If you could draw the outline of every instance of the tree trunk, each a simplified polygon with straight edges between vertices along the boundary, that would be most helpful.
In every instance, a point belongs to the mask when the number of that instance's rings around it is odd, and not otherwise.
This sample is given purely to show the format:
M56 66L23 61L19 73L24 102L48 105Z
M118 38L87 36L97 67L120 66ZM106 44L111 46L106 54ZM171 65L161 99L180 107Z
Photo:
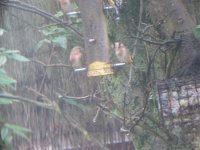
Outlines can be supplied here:
M156 29L158 29L160 33L164 39L175 38L180 38L182 41L179 45L172 50L173 56L169 56L175 58L169 58L167 72L167 78L168 78L176 73L176 74L180 75L184 75L190 73L191 73L192 69L191 68L194 64L198 58L198 54L197 49L198 42L194 41L193 34L193 30L195 27L195 22L192 18L188 11L185 7L181 0L151 0L148 6L148 8L151 18ZM172 64L174 65L170 65L170 63Z

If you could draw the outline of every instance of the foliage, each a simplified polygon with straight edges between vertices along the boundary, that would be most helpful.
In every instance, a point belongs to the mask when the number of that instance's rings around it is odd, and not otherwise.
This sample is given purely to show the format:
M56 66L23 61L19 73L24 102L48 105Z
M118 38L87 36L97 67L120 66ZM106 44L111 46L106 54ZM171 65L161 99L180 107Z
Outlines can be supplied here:
M195 38L200 39L200 25L196 25L198 26L194 29L194 32Z
M53 44L55 46L62 47L60 48L67 49L68 41L68 39L72 38L74 35L70 30L66 30L66 29L59 26L60 25L55 25L53 24L48 26L46 26L40 30L39 31L41 34L45 36L45 38L39 41L35 48L35 51L39 50L41 47L47 44ZM74 25L73 26L77 31L82 29L81 26L81 20L76 18L76 19L73 20ZM54 16L59 18L60 17L64 17L64 16L63 12L59 11ZM79 42L79 40L75 40L74 39L74 43L75 45L77 41Z
M0 47L0 87L1 91L0 92L0 96L3 95L6 93L3 91L5 86L12 88L15 88L16 82L16 80L9 76L4 69L4 65L5 65L8 59L15 60L21 62L28 62L29 60L29 59L21 55L19 50L10 50L3 47ZM15 136L16 135L28 140L27 133L31 131L30 130L17 125L9 124L4 122L0 116L0 149L4 150L8 150L12 148L8 145L11 145L12 143L12 138L13 140L12 132ZM4 107L2 106L7 105L14 103L12 102L19 102L16 100L14 100L6 98L2 98L0 97L0 107ZM0 30L0 36L4 36L3 35L5 32L5 30L1 29Z
M138 40L134 60L134 64L131 79L130 86L127 87L127 83L130 77L129 75L130 67L124 68L117 72L115 76L111 77L104 77L102 82L103 86L102 87L107 100L108 98L111 104L112 102L111 111L119 116L123 117L123 111L124 107L130 113L126 113L126 118L132 118L131 114L138 113L141 108L141 101L146 102L146 108L145 113L140 115L142 119L134 125L135 122L126 125L129 127L135 125L132 129L132 135L134 143L136 149L147 150L153 149L154 143L157 139L161 139L161 143L164 143L168 149L184 149L184 131L180 130L176 130L170 131L166 126L162 126L162 121L160 117L160 111L158 107L158 103L155 89L152 83L157 80L165 79L167 72L167 66L170 62L170 50L166 51L164 50L171 47L169 45L163 46L157 46L149 43L142 40ZM133 38L138 31L137 27L139 22L138 18L139 14L139 1L133 0L127 0L127 5L125 9L120 12L120 21L117 22L111 18L108 17L109 33L112 42L119 41L125 44L128 49L132 52L135 46L135 42L138 38ZM144 11L143 14L143 18L142 18L145 23L142 24L140 32L140 36L145 39L151 41L161 41L156 30L151 24L148 14ZM138 97L133 94L135 91L137 94L137 87L143 89L147 89L148 96L145 100L145 97L140 96ZM125 106L123 102L124 100L124 93L126 93L128 98L129 103ZM195 30L196 36L197 38L200 34L199 29L199 25ZM144 31L143 35L141 33ZM147 28L147 30L143 29Z

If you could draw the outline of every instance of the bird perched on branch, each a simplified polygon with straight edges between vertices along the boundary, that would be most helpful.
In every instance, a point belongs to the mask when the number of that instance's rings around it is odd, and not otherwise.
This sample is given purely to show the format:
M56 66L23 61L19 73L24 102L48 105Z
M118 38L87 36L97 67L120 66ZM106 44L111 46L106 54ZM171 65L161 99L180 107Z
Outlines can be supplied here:
M114 47L115 52L116 56L120 62L128 63L132 63L133 61L132 57L129 51L124 45L124 44L119 42L115 42L113 47Z
M77 46L73 48L72 49L70 53L70 58L69 59L73 68L76 69L81 68L83 63L83 49L81 47Z
M65 13L72 12L74 9L73 5L74 1L75 0L58 0L60 4L61 10Z

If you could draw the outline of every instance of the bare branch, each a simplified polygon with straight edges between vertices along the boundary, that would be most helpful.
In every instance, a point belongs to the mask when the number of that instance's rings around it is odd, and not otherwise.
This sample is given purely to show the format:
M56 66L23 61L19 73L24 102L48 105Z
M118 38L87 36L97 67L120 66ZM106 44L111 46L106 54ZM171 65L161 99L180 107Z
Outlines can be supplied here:
M21 96L16 96L8 95L0 94L0 98L2 98L17 100L29 103L29 104L33 104L39 106L43 108L54 110L57 110L57 108L54 103L42 103L32 99L20 97Z
M51 103L51 100L45 95L41 93L40 93L34 89L30 87L26 87L28 90L33 92L38 95L42 97L44 101L48 101L46 102Z
M167 44L178 43L182 41L182 39L171 39L160 41L153 41L146 39L145 38L133 35L128 35L127 37L141 40L142 41L146 42L150 44L156 45L163 46Z
M94 95L89 95L81 97L65 96L59 96L60 99L64 98L71 99L81 100L92 97Z
M95 115L92 120L93 122L94 123L95 123L97 118L99 115L101 108L99 107L98 106L97 111Z
M43 62L39 60L32 60L33 62L43 65L45 67L71 67L71 65L61 64L63 63L55 64L46 64Z

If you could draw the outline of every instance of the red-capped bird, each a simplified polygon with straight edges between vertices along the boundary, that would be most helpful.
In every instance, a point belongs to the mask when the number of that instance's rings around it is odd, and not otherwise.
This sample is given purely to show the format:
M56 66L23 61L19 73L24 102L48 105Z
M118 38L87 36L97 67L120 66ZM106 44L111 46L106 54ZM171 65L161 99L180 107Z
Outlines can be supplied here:
M83 49L81 47L77 46L73 48L72 49L70 53L70 59L69 57L72 67L75 69L81 68L83 63L83 51L82 53Z
M124 45L124 44L119 42L115 42L114 44L114 48L116 56L120 62L128 63L132 63L133 61L132 57L129 51Z

